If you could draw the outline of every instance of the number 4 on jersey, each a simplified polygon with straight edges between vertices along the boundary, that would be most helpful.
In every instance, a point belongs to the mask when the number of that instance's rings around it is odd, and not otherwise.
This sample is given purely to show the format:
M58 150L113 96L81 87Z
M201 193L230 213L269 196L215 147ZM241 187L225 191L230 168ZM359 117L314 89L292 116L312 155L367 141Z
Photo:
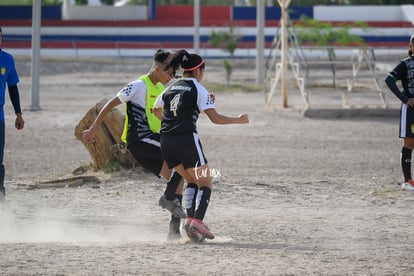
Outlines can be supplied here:
M170 105L170 111L173 112L175 118L176 116L177 118L177 109L180 98L180 94L176 94L178 95L175 95L173 99L171 100Z

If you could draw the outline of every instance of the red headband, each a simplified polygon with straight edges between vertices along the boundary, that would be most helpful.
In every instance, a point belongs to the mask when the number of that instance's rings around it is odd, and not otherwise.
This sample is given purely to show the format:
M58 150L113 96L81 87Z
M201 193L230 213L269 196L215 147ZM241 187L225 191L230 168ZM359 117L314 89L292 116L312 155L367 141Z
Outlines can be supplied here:
M192 68L188 68L182 70L184 71L191 71L195 70L204 64L204 62L202 59L201 62L196 66Z

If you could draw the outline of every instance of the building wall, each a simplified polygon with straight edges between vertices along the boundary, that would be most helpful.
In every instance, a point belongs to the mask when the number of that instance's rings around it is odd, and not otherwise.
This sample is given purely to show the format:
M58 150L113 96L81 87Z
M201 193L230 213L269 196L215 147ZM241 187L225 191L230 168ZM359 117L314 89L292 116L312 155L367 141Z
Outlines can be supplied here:
M32 19L32 6L0 6L0 22L5 19L21 20L22 19ZM59 20L62 19L61 6L42 6L41 11L42 19L55 19Z
M57 10L55 6L49 9L42 7L42 19L41 38L42 48L47 49L61 48L76 49L88 48L103 49L117 49L118 53L121 49L191 48L194 40L193 15L193 6L157 6L154 20L116 20L120 14L106 14L106 20L90 20L87 14L101 7L77 7L85 10L80 19L62 19L61 9ZM351 29L351 33L361 36L369 45L376 47L406 47L408 39L414 32L414 27L412 22L414 15L414 4L403 6L343 6L339 7L327 6L303 7L299 8L291 7L291 18L294 22L302 15L323 21L338 22L366 21L371 28L364 30L356 28ZM213 31L227 31L231 27L240 38L239 49L255 49L255 45L257 33L256 24L256 7L218 7L202 6L200 13L201 21L200 35L201 47L207 49L213 48L208 44L209 34ZM31 7L12 7L6 11L1 7L0 12L0 24L3 28L3 48L31 49ZM280 7L266 7L265 47L270 48L278 30L280 15ZM116 7L105 7L111 9L120 9ZM124 19L131 17L124 14ZM1 17L2 12L8 15ZM129 6L129 12L134 10Z

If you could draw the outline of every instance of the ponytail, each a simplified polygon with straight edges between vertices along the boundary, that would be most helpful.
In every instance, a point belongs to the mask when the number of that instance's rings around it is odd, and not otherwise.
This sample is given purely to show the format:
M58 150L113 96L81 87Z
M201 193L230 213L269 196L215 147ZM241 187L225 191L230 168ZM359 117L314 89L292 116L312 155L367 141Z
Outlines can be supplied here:
M192 72L199 68L204 70L205 66L204 60L197 54L191 54L189 53L185 50L178 50L180 51L173 52L167 59L164 63L164 69L165 71L171 68L173 68L175 73L178 69L180 67L184 70L182 71L192 74Z
M185 50L177 50L179 51L172 52L165 61L164 64L164 68L162 68L166 71L171 68L173 68L174 71L177 71L182 64L183 60L188 59L189 55L189 53Z

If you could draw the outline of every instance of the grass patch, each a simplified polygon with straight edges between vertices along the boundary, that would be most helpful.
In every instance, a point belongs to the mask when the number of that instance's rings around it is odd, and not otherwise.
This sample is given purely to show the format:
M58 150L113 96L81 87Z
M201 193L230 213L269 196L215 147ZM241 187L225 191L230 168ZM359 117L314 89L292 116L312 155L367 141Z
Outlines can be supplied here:
M204 82L202 82L203 86L209 91L214 92L259 92L263 91L263 87L258 85L243 83L238 83L234 82L229 85L227 85L224 83Z
M119 172L121 170L122 166L119 160L113 159L111 159L103 169L104 172L107 173Z
M378 196L383 197L388 195L397 194L401 193L401 190L397 190L396 188L387 188L383 187L383 188L376 189L370 192L370 194L374 196Z

